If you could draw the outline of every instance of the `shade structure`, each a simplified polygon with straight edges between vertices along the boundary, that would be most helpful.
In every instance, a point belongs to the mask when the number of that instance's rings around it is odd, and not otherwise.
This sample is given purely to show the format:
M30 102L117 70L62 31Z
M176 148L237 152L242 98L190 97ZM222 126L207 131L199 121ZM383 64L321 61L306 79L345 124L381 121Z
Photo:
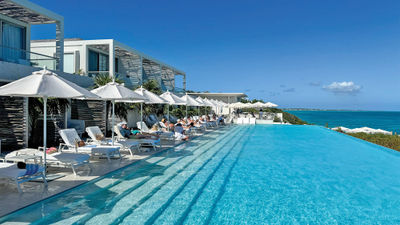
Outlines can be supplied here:
M278 107L278 105L271 102L266 102L268 103L264 103L265 107L271 108Z
M201 106L207 106L207 105L200 96L196 98L196 102L197 101L203 105ZM201 115L200 108L199 106L199 112L198 110L199 117ZM205 110L206 112L206 109Z
M76 98L99 99L98 96L72 82L66 80L62 78L55 73L44 68L43 70L38 71L34 72L30 75L0 87L0 95L3 96L26 97L38 97L43 99L43 110L44 114L43 125L43 130L44 164L45 169L46 167L46 159L47 155L46 151L47 145L47 99L50 98Z
M160 95L161 98L165 99L168 103L168 123L170 119L169 112L170 105L185 105L185 102L179 98L179 97L172 93L167 90L167 91Z
M202 103L201 103L197 101L192 97L186 93L185 95L180 98L180 99L184 101L186 106L186 117L187 119L188 110L188 106L202 106Z
M257 108L265 108L266 107L264 103L260 102L256 102L252 104L252 107Z
M235 108L237 109L241 108L245 108L246 106L247 105L241 102L235 102L237 103L232 103L228 106L231 108Z
M205 98L204 97L203 102L206 106L213 107L215 107L215 104L210 101L209 99Z
M169 105L185 105L186 103L179 97L172 93L168 91L166 91L166 92L160 95L160 97L166 100L167 102L168 100Z
M166 104L169 102L167 101L156 94L151 92L147 90L142 87L139 88L134 91L134 92L146 98L147 99L143 102L146 104ZM141 103L141 114L140 112L141 118L141 122L143 122L143 103Z
M185 95L180 98L180 99L184 101L186 106L200 106L204 105L189 95L187 94L185 94Z
M99 96L105 100L110 100L112 103L112 130L115 124L115 103L118 99L120 101L139 102L143 102L148 99L127 88L124 85L116 83L117 82L113 81L91 91L93 93ZM112 132L112 145L114 145L114 132Z

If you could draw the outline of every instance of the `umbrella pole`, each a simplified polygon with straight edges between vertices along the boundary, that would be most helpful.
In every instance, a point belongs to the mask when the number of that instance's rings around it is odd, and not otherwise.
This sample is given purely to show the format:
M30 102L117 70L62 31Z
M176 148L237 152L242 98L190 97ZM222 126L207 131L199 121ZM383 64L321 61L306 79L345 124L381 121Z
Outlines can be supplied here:
M143 122L143 103L140 103L141 107L141 125Z
M186 104L186 119L188 119L188 106Z
M170 129L170 121L169 110L170 106L168 103L167 108L168 108L167 111L168 119L167 117L168 123L168 132Z
M113 133L114 126L115 120L114 122L115 118L114 120L115 114L115 100L112 100L112 130L111 128L112 132L112 144L114 147L114 131Z
M43 127L43 139L44 157L44 174L46 177L46 159L47 151L46 153L47 137L47 97L43 97L44 110Z

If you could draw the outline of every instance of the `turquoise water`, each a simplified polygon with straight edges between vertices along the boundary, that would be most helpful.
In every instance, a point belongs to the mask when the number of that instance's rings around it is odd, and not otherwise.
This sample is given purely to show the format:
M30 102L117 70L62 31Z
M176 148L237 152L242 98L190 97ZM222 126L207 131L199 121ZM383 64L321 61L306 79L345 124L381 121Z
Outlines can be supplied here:
M400 133L400 112L380 111L287 111L310 123L313 123L318 125L325 126L328 122L329 127L333 127L342 126L350 128L369 127L377 129L382 129L395 132Z
M7 222L43 224L55 223L60 224L210 224L312 224L316 223L337 224L364 224L369 223L400 224L400 153L316 126L258 125L255 126L238 126L214 132L201 137L189 143L134 164L118 171L47 200L37 203L0 219L0 222Z

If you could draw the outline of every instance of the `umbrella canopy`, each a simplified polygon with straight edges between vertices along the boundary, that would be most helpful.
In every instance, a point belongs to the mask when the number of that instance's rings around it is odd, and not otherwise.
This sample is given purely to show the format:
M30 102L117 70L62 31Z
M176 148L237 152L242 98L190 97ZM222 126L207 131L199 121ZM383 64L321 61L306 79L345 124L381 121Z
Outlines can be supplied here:
M147 100L143 103L148 104L167 104L168 102L164 99L158 96L158 95L151 92L147 90L142 87L139 88L134 91L134 92L146 98ZM143 122L143 105L141 102L140 116L141 114L141 122Z
M195 100L194 98L190 96L186 93L185 95L180 98L180 99L184 101L186 106L186 119L188 116L188 106L202 106L203 104Z
M203 101L206 106L215 107L217 106L209 100L210 99L204 98Z
M257 108L265 108L266 106L264 103L260 102L255 102L257 103L253 103L252 106L252 107Z
M247 105L241 102L235 102L237 103L233 103L228 106L231 108L243 108L247 107Z
M38 71L34 72L30 75L0 87L0 95L3 96L30 97L38 97L43 98L43 110L44 114L43 125L43 133L44 161L44 165L46 168L46 163L47 131L47 98L81 98L98 99L98 96L79 86L58 76L58 75L44 68L43 70Z
M108 83L105 85L97 88L91 91L93 93L97 95L106 100L112 100L110 101L121 100L125 100L131 102L143 102L147 99L139 94L125 87L121 84L119 84L113 81L113 82Z
M278 107L278 105L270 102L266 102L268 103L264 103L265 107Z
M186 103L179 97L172 93L168 91L160 95L160 97L166 100L167 102L168 100L168 104L173 105L186 105Z
M197 96L196 101L202 104L202 106L206 106L206 105L202 98L200 97L198 97Z
M183 96L180 99L184 101L186 106L202 106L203 104L199 102L195 99L189 95L187 94Z
M86 89L79 86L72 82L68 81L54 73L45 68L42 70L33 72L31 75L25 77L0 87L0 95L5 96L28 97L36 97L59 98L82 98L99 99L100 97L92 93Z
M109 83L105 85L100 87L93 90L92 89L92 93L94 93L106 100L111 100L112 102L112 129L114 128L115 120L115 104L116 100L120 100L132 102L143 102L148 99L144 97L125 87L121 84L119 84L114 81ZM114 145L114 132L112 132L112 145Z
M146 98L147 100L144 101L145 104L166 104L169 102L167 101L156 94L153 93L147 90L142 87L139 88L134 91L134 92Z

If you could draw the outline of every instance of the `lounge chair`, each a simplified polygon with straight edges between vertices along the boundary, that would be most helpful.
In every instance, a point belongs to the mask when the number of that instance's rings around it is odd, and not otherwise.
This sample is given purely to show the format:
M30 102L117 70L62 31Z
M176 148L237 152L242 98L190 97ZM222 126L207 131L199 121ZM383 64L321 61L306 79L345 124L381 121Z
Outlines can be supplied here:
M65 129L59 131L60 135L62 138L64 142L60 144L60 148L62 151L67 150L65 149L74 150L77 154L78 152L85 153L89 153L93 156L105 156L109 162L111 161L111 157L117 155L121 160L121 155L119 150L120 146L97 145L95 145L90 144L83 146L79 147L78 148L77 143L82 141L78 135L75 129Z
M236 123L239 124L243 124L243 119L244 118L240 117L238 119L237 117Z
M121 133L119 129L118 125L115 125L114 128L114 133L117 134L117 138L119 141L123 141L132 140L137 141L140 145L140 147L150 147L154 149L152 150L156 150L158 148L156 147L161 147L161 144L160 139L129 139L124 137Z
M60 149L59 148L58 152L46 155L46 162L48 166L55 167L70 167L75 176L76 174L76 168L84 165L89 163L89 158L91 157L87 154L80 154L76 153L64 152ZM43 147L38 148L40 149L34 149L28 148L10 152L10 153L5 156L5 160L7 160L7 158L16 156L21 155L31 155L40 156L43 160L44 156Z
M139 122L141 121L137 122L137 126L140 131L146 133L155 133L159 135L161 139L168 140L174 140L173 135L174 137L174 133L172 132L154 131L148 128L148 127L145 122Z
M47 183L44 172L45 172L43 167L41 166L36 165L31 167L31 169L19 169L15 163L8 163L2 162L4 163L0 163L0 178L5 178L12 179L16 183L18 191L22 194L22 188L21 190L20 184L34 179L41 178L42 178L45 186L47 186ZM32 168L36 168L33 171ZM27 166L30 167L29 163Z
M250 118L249 120L249 124L256 124L256 118Z
M91 139L90 141L95 144L98 145L112 145L112 139L110 138L105 138L105 137L102 132L98 126L92 126L86 128L86 131ZM130 140L119 140L116 138L114 138L114 145L122 147L124 149L129 151L132 157L134 154L134 150L140 151L139 150L140 145L138 141ZM100 139L99 141L99 137L104 137Z
M244 118L243 119L243 124L249 124L250 122L250 118L246 118L248 117Z

